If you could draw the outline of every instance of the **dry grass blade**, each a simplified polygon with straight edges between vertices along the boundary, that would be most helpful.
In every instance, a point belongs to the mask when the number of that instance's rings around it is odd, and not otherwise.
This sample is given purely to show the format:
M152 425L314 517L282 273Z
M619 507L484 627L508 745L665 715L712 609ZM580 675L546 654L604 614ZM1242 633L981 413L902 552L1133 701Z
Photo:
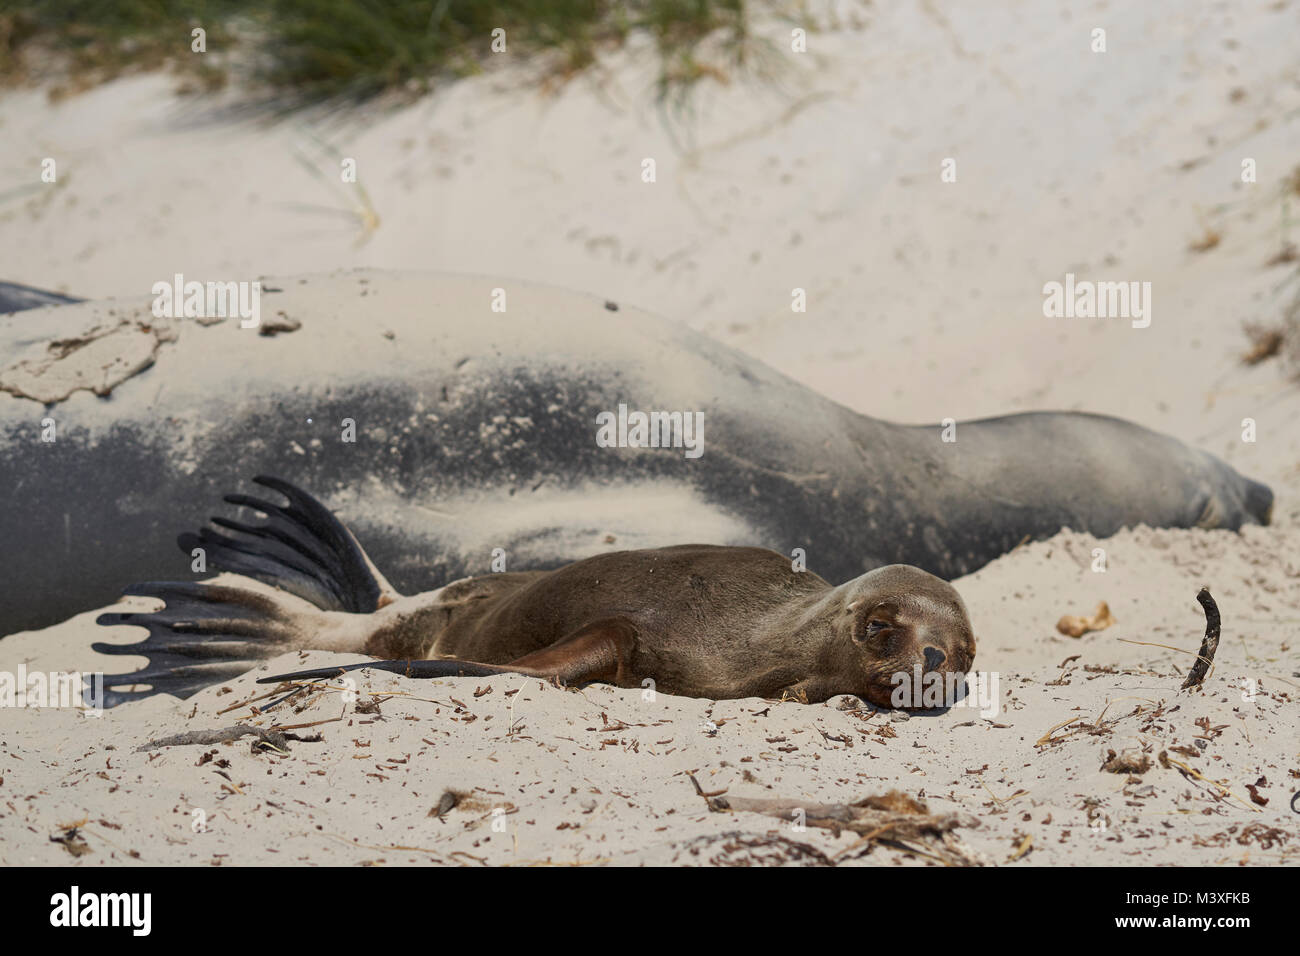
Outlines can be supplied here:
M1263 812L1260 808L1240 797L1224 785L1205 776L1195 769L1180 761L1168 756L1167 751L1161 751L1158 756L1159 761L1164 767L1174 766L1187 775L1193 778L1209 784L1219 790L1221 794L1234 798L1253 812Z
M1075 717L1054 725L1041 737L1036 741L1034 746L1041 746L1045 744L1058 742L1052 739L1052 734L1056 731L1080 720L1081 718Z

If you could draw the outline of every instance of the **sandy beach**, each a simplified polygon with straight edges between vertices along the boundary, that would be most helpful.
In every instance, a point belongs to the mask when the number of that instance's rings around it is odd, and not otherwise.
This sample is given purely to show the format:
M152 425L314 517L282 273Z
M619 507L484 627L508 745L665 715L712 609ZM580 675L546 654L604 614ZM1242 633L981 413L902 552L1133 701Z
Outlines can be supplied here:
M1020 547L956 582L978 637L977 668L998 675L998 708L911 714L880 711L856 701L700 700L597 685L567 690L521 675L424 681L361 671L352 692L335 683L270 710L257 676L360 659L321 652L286 654L184 701L159 696L92 715L61 707L0 711L0 863L77 866L377 864L852 865L1274 865L1300 862L1300 710L1300 390L1279 357L1247 367L1244 322L1279 323L1298 292L1295 260L1279 254L1300 235L1300 74L1293 55L1300 5L1260 3L1196 9L1164 0L1134 8L1016 3L976 10L927 2L866 6L811 35L807 54L782 56L776 81L701 85L685 112L655 106L646 54L632 45L565 84L540 89L527 66L504 65L407 105L245 116L229 96L181 97L166 74L133 75L52 103L41 88L0 91L0 278L92 299L139 299L175 273L245 280L363 268L510 277L588 293L681 321L867 416L918 424L1050 408L1115 414L1213 453L1276 494L1272 524L1225 530L1129 528L1104 541L1070 529ZM89 644L138 640L131 628L101 629L92 611L0 640L0 671L115 671L137 659L96 656ZM1066 277L1151 283L1150 320L1045 317L1043 285ZM815 809L896 794L864 812L915 817L906 839L861 841L863 827L822 825ZM1179 691L1206 627L1196 593L1212 590L1224 622L1214 670L1201 690ZM1116 623L1075 639L1056 630L1062 615L1088 615L1104 600ZM293 735L142 746L237 725ZM802 816L740 808L763 799L812 809ZM377 272L374 292L419 310ZM338 167L351 157L361 186L339 183ZM39 182L43 158L58 159L57 183ZM1096 26L1107 28L1107 53L1088 48ZM42 403L0 392L39 419ZM792 289L806 290L807 312L791 312ZM784 50L788 27L765 25Z

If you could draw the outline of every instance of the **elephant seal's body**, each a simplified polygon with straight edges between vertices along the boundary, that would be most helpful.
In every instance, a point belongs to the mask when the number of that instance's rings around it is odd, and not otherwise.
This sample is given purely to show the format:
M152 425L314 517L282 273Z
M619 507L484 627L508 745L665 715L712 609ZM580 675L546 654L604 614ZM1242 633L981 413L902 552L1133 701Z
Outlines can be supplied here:
M594 298L530 284L478 278L366 272L263 281L262 315L301 320L301 329L270 338L229 319L216 325L152 318L149 298L38 309L0 318L0 355L28 364L1 368L0 485L11 493L0 519L1 633L42 625L113 599L124 581L177 576L190 570L171 544L176 529L192 522L194 506L264 470L311 488L353 528L399 589L411 594L490 567L495 549L509 570L545 568L604 552L698 541L806 551L807 566L830 580L847 580L884 564L913 564L947 579L972 571L1024 541L1069 527L1106 537L1125 525L1228 527L1267 520L1272 494L1207 453L1121 420L1076 413L1034 413L958 424L956 443L942 442L940 426L899 426L859 415L683 325ZM684 448L600 447L597 415L632 411L703 413L702 455L690 458ZM90 374L54 375L87 350L48 349L46 340L81 343L92 326L112 330L132 357L117 381ZM47 400L57 387L90 382L53 405L22 396L26 390ZM507 312L491 311L496 287L505 290Z
M70 304L82 301L81 299L31 287L20 284L0 281L0 315L13 312L28 310L45 306Z

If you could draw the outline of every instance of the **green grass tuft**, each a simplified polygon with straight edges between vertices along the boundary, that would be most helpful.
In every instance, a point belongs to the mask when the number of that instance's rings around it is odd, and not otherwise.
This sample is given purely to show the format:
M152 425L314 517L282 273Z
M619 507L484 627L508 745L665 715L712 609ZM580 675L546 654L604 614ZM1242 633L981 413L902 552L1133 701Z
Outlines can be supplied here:
M779 0L349 0L35 0L0 0L0 81L21 82L45 77L40 68L56 61L78 89L130 72L171 67L203 78L203 87L219 86L232 61L259 63L255 77L273 92L301 102L343 97L361 99L392 91L423 92L438 80L478 72L489 59L492 30L505 29L509 54L544 55L558 75L571 75L594 63L600 50L616 48L637 35L649 37L660 57L659 92L665 97L707 78L726 82L734 70L743 69L754 41L750 30L751 8L758 1L770 10L780 8ZM190 54L190 31L198 25L206 30L210 57ZM231 51L253 54L239 59L226 56Z

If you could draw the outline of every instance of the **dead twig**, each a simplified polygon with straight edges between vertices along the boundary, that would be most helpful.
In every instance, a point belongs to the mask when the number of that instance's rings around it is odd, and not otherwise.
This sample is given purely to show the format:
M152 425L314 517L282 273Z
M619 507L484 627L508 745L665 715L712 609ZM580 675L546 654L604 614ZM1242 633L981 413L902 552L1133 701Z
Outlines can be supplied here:
M1162 766L1168 768L1172 765L1181 771L1184 775L1208 784L1216 788L1222 795L1231 797L1253 812L1262 812L1259 808L1244 800L1223 784L1219 782L1206 777L1194 768L1169 756L1167 752L1162 750L1158 755L1158 760Z
M1060 738L1052 738L1052 734L1056 731L1080 720L1082 718L1074 717L1056 724L1047 730L1034 744L1035 747L1058 742Z
M1200 686L1208 673L1218 646L1220 636L1221 622L1219 610L1207 587L1202 587L1197 595L1197 600L1201 605L1206 615L1206 631L1196 660L1180 689L1187 689Z
M238 724L215 731L191 731L151 741L138 747L136 752L144 752L170 746L203 745L219 743L234 740L247 735L257 736L261 741L287 753L286 735L278 731L269 731L247 725Z
M837 861L848 853L875 842L889 844L910 853L935 859L947 865L966 866L981 865L983 861L951 832L959 827L978 827L978 819L965 813L931 814L925 805L894 789L882 796L870 796L849 804L812 804L783 799L707 796L701 792L710 810L716 812L753 812L830 830L835 833L847 830L858 834L861 838L835 856Z

